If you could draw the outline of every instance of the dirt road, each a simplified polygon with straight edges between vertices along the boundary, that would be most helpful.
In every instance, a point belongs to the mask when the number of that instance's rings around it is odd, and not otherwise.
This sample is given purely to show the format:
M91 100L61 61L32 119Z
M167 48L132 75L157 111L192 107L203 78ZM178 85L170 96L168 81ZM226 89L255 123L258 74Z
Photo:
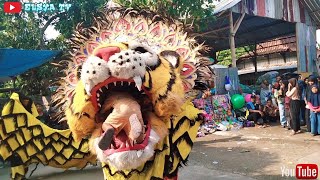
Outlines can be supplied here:
M188 166L181 169L179 173L179 179L184 180L190 180L231 179L242 180L259 179L263 180L290 179L294 179L282 177L282 171L285 172L290 169L294 169L297 163L316 163L320 168L320 136L313 137L307 133L301 133L291 137L290 132L278 126L273 126L266 128L259 128L255 127L242 129L238 131L216 132L211 135L197 139L189 159ZM63 180L75 180L82 179L99 180L103 179L103 175L99 167L90 167L82 171L74 170L64 171L48 167L40 167L35 172L30 179ZM0 169L0 179L4 180L9 178L9 169Z
M279 126L274 126L266 128L259 128L255 127L249 128L245 128L239 131L233 132L217 132L206 137L198 138L190 158L190 165L200 165L209 169L238 174L256 179L283 179L282 172L286 172L285 170L295 168L296 164L301 163L316 163L320 168L320 136L313 137L308 133L303 133L292 136L291 137L290 132Z

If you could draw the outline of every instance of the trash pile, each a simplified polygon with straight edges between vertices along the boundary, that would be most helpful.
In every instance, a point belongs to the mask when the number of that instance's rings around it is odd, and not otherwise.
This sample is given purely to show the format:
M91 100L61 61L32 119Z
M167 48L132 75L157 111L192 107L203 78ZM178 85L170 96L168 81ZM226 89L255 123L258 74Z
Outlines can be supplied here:
M224 77L224 87L227 92L226 94L218 95L216 90L215 81L217 79L202 84L201 88L197 88L202 91L194 98L193 103L198 109L202 110L204 117L204 122L200 127L198 131L198 137L202 137L208 134L211 134L217 131L236 131L244 127L252 127L255 125L254 122L249 122L246 118L249 113L246 106L246 102L245 95L239 94L233 94L238 92L234 90L234 87L231 79L228 75ZM248 99L249 95L246 98Z
M208 134L211 134L218 130L221 131L239 130L240 129L244 126L244 122L245 118L236 118L236 114L234 110L231 105L231 101L232 101L229 95L214 95L204 98L201 97L203 96L198 96L193 102L196 107L202 110L203 110L204 116L205 119L203 123L200 127L198 133L198 137L202 137Z

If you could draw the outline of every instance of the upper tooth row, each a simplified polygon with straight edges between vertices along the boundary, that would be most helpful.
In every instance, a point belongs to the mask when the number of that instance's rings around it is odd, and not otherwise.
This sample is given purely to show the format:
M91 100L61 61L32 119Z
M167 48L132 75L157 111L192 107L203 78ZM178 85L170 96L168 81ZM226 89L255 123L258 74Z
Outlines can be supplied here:
M102 93L102 89L99 89L97 93L97 97L99 98L100 97L100 93ZM121 82L121 86L123 86L124 82L122 80ZM116 86L116 82L113 82L114 86ZM131 82L128 82L128 85L131 85ZM104 86L108 89L108 85Z

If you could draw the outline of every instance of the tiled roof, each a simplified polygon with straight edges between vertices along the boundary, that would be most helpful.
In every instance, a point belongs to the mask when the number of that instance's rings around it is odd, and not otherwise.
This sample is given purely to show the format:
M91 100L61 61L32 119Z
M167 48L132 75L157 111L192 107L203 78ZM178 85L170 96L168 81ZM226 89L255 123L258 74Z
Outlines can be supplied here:
M285 36L287 37L282 37L258 44L257 45L257 55L259 56L276 53L285 52L295 52L296 50L296 37L294 36ZM249 58L255 55L251 52L243 55L238 59L242 59Z

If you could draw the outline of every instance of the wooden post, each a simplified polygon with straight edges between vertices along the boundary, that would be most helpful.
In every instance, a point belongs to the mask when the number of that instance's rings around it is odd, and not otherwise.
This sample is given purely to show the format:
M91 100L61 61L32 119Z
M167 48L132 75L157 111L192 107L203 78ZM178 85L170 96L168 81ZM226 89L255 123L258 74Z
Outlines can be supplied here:
M216 50L212 50L211 52L211 56L216 62L217 60L217 51Z
M231 55L232 63L232 67L236 67L236 56L235 41L235 36L234 29L233 20L232 11L230 10L229 18L230 28L230 38L229 36L230 44Z
M285 52L281 52L280 54L282 57L284 61L284 63L287 63L286 54Z
M254 43L254 50L253 54L254 54L253 60L254 64L254 74L257 74L258 73L257 58L258 55L257 50L257 43Z
M244 18L245 14L244 10L242 10L242 12L241 17L237 20L235 24L233 24L233 21L232 10L230 10L229 18L230 28L230 37L229 35L230 46L232 62L232 67L237 67L236 64L236 57L235 40L235 36L237 31L240 26L241 23Z

